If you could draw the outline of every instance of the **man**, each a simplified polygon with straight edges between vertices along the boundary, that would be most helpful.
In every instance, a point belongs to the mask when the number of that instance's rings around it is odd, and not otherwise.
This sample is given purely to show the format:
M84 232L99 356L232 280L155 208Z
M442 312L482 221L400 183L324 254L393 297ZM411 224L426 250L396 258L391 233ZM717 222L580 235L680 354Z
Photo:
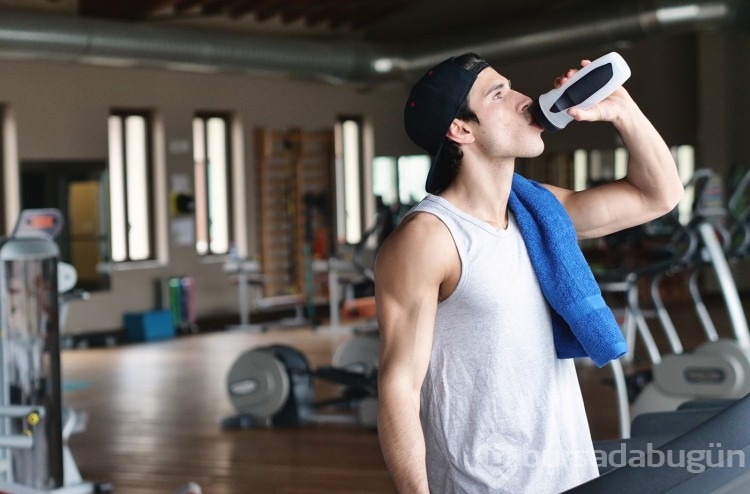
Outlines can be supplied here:
M560 493L599 474L573 360L557 358L549 307L541 291L515 217L510 208L515 158L537 157L543 151L542 130L528 112L531 99L511 88L510 81L473 53L449 59L432 69L413 87L405 111L405 127L412 140L435 156L425 186L430 194L410 213L382 246L376 260L376 295L382 346L379 374L379 434L384 457L398 491L404 493ZM545 184L572 223L579 239L601 236L654 219L672 210L682 197L683 188L667 145L623 87L592 108L568 110L575 121L611 121L630 153L626 178L578 193ZM554 82L557 88L576 72L572 69Z

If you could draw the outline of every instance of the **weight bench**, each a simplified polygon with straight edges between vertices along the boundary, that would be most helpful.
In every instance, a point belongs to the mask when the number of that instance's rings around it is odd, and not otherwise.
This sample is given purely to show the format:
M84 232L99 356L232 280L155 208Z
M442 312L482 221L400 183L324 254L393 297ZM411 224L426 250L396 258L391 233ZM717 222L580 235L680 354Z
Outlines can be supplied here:
M292 317L284 318L261 325L264 332L268 327L298 327L308 325L312 323L304 316L304 308L307 302L304 295L292 294L294 295L284 295L265 297L256 299L254 306L257 311L264 312L281 311L293 309L296 314Z

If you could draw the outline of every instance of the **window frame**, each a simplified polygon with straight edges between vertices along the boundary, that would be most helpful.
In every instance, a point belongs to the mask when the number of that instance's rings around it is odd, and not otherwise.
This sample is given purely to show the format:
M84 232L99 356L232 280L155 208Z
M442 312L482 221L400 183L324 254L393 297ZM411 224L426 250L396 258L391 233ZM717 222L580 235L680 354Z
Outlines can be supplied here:
M195 198L196 242L195 248L198 255L202 257L221 255L228 255L236 241L236 235L234 223L235 216L233 211L234 199L233 147L232 136L233 115L229 112L215 111L202 111L194 112L192 123L194 128L196 118L203 121L203 147L206 160L203 167L204 174L202 183L205 187L205 214L207 222L206 227L206 249L203 253L198 247L199 225L198 210L201 204L199 197L197 174L197 163L195 159L195 141L193 141L193 154ZM227 245L224 251L212 251L211 218L211 194L208 157L208 121L215 118L222 120L225 128L225 179L226 185L223 197L225 208L227 228ZM197 138L193 133L193 139Z
M368 226L368 212L373 208L368 206L368 201L373 192L368 189L368 173L372 173L371 166L367 165L366 133L367 129L365 119L360 115L339 115L336 120L335 130L336 164L336 215L337 235L339 243L343 245L356 245L361 239ZM355 232L350 231L347 215L347 193L349 189L346 186L348 182L346 171L346 156L344 126L348 122L354 122L357 126L357 155L356 200L350 201L358 205L357 217L358 228Z
M121 123L120 138L122 149L123 176L122 205L124 212L126 227L124 234L125 243L124 247L125 255L124 259L114 259L114 243L112 219L114 208L111 191L113 186L111 182L112 171L111 154L108 155L108 164L107 168L109 179L108 195L109 211L109 229L110 241L109 252L110 262L117 264L157 261L156 221L155 208L155 172L154 145L154 111L150 109L118 108L111 108L107 119L114 117L119 118ZM127 134L125 122L128 117L143 117L144 125L146 191L144 195L147 199L146 211L148 240L148 255L144 258L133 259L131 255L130 240L130 220L128 216L129 197L127 179L128 171L127 158ZM112 153L110 144L108 153Z

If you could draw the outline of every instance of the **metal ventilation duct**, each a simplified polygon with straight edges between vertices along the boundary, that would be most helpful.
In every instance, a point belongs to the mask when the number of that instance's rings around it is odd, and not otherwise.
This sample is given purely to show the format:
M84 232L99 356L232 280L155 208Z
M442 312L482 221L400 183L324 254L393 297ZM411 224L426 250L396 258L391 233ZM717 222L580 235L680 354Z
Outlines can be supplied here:
M146 65L172 69L206 71L239 71L257 73L275 73L304 78L316 78L333 81L370 83L392 78L400 73L424 69L457 52L474 51L490 58L540 54L585 44L628 40L672 30L693 30L707 26L735 24L745 20L748 14L741 9L742 0L675 2L665 7L654 6L627 12L610 7L580 15L574 12L564 18L541 18L515 32L499 27L489 32L476 32L470 37L430 40L398 51L358 42L331 42L260 37L245 34L127 23L74 17L4 10L0 16L0 53L15 57L62 60L113 65ZM505 33L498 39L497 32Z
M722 1L685 1L657 6L644 7L643 3L630 5L629 11L613 2L601 2L597 8L589 6L581 12L570 12L551 18L537 19L532 26L515 24L506 28L496 28L491 31L474 32L469 39L442 39L439 45L435 42L411 46L409 50L403 53L399 65L403 70L428 68L456 53L472 51L490 58L512 58L549 53L565 49L632 40L665 33L695 31L699 29L721 26L738 25L748 17L747 12L741 12L740 5L748 11L747 3L742 0L726 0ZM502 38L498 38L497 32L503 33Z
M235 33L169 27L16 11L3 11L0 15L0 53L20 57L46 58L124 66L131 65L143 65L199 71L242 71L280 73L303 77L319 77L348 80L366 79L370 71L371 48L363 44L309 41L256 37Z

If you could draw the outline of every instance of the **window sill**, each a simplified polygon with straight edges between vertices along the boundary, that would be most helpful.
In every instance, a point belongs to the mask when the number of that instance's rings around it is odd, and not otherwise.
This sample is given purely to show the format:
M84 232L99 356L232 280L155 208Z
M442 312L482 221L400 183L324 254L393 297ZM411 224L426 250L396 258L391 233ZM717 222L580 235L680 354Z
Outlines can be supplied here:
M147 260L143 261L130 261L118 262L102 263L98 264L97 269L98 273L109 273L125 271L129 271L162 268L167 266L167 263L156 260Z

